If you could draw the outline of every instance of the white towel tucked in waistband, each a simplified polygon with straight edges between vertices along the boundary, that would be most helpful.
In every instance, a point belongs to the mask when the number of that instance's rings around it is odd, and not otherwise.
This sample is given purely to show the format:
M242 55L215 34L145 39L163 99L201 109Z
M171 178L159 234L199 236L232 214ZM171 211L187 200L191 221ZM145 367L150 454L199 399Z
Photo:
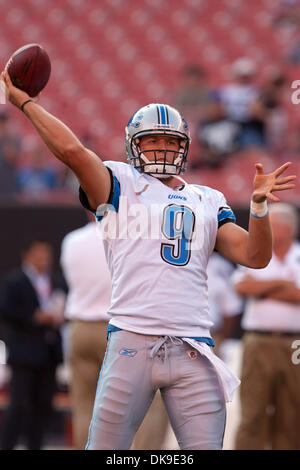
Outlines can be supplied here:
M220 380L223 387L226 402L231 402L233 398L233 394L235 389L239 386L241 382L238 378L219 357L215 355L210 346L203 342L198 342L190 338L180 338L189 344L197 350L201 354L207 357L210 362L212 363L215 368Z

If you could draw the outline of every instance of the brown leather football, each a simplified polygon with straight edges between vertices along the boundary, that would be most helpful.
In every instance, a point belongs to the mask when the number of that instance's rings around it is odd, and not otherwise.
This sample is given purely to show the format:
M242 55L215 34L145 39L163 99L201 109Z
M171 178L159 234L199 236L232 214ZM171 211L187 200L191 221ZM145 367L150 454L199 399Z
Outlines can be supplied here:
M51 71L51 65L49 57L44 48L38 44L29 44L22 47L13 53L7 64L7 69L13 84L18 88L26 92L31 97L35 97L46 85L49 79Z

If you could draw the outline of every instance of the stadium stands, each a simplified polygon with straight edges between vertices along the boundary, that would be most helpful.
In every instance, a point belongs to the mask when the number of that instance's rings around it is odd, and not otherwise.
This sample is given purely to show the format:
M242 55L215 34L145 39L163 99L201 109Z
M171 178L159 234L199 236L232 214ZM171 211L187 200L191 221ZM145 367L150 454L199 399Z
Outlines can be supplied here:
M27 0L12 0L9 4L4 0L0 0L1 29L0 34L0 60L2 68L13 51L27 43L38 42L46 48L52 61L52 74L48 85L42 94L41 103L48 109L68 124L78 136L91 135L98 151L105 159L119 159L124 151L124 127L132 113L147 102L171 102L173 92L179 84L180 69L187 63L201 64L208 71L211 86L217 86L227 81L230 64L240 56L252 57L262 73L272 65L282 65L289 80L300 79L300 67L286 62L285 57L297 36L297 26L286 24L273 24L282 2L278 0L254 0L250 2L231 0L106 0L100 2L96 0ZM196 175L202 183L218 187L226 193L231 201L243 204L240 189L244 190L245 202L249 200L252 180L249 175L249 159L243 157L243 163L236 157L231 159L226 168L217 171L204 169ZM291 131L297 127L300 110L299 106L292 105L288 95L285 103L289 113ZM21 121L22 133L33 133L32 128L25 118ZM288 198L298 198L296 191L289 193Z

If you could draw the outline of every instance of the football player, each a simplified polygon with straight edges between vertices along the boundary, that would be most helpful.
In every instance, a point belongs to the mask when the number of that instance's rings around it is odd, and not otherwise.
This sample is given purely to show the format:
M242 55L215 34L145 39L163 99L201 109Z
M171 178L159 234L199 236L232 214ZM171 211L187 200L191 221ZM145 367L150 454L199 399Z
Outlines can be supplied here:
M80 199L83 205L94 213L101 227L113 226L116 231L103 231L104 244L112 279L112 297L109 313L112 317L108 330L108 344L99 379L86 449L129 449L134 436L142 421L157 389L160 391L179 445L181 449L222 449L226 412L226 401L230 401L239 381L213 352L213 341L210 334L211 322L208 309L206 265L214 248L234 263L254 268L263 268L268 264L272 254L272 236L268 213L267 200L279 201L272 192L293 189L295 176L282 176L291 163L286 163L269 174L265 174L261 163L257 163L251 200L248 232L237 225L234 214L222 193L209 187L187 184L180 176L186 167L190 138L188 125L177 110L166 104L150 104L137 111L126 126L126 147L129 164L115 161L102 161L96 154L84 147L71 130L26 94L13 86L7 72L3 71L2 77L5 83L7 98L25 113L53 154L74 171L80 183Z

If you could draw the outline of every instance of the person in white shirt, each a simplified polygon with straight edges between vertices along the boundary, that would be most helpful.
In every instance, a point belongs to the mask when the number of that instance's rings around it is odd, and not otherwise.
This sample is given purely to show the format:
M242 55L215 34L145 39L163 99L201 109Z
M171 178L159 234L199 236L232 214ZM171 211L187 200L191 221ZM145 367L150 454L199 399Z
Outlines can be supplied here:
M293 342L300 339L300 244L297 240L298 216L296 208L287 204L282 203L270 206L269 212L273 231L273 256L267 267L257 270L241 267L234 273L233 278L238 293L246 297L247 301L241 325L245 331L242 367L242 383L240 391L241 407L241 420L236 439L236 449L261 449L268 448L286 450L299 449L300 445L299 431L300 401L300 367L292 362Z
M67 234L62 241L61 250L61 267L69 289L65 309L65 318L69 321L68 342L67 340L68 350L66 361L70 364L71 376L70 390L72 405L72 422L74 446L77 449L84 449L87 438L99 373L106 347L106 330L110 317L107 313L111 297L111 281L103 247L96 230L95 219L93 215L93 220L86 225Z
M231 277L235 269L235 265L215 251L212 254L207 265L208 285L208 299L210 316L213 323L211 332L215 345L215 353L223 358L222 349L223 342L230 338L234 337L238 328L240 316L243 310L243 299L236 293Z
M13 86L8 74L5 70L1 76L5 83L7 99L24 111L54 155L73 169L81 185L81 200L84 206L94 212L98 219L112 280L112 298L109 310L110 315L108 344L99 379L86 449L128 449L154 397L156 390L160 389L172 426L181 449L222 449L226 416L226 405L239 381L212 351L213 342L210 333L211 322L208 310L206 265L214 248L233 262L256 268L262 268L268 264L272 251L272 237L266 200L279 200L272 192L294 188L294 176L281 176L289 166L289 162L269 174L264 174L263 165L257 162L248 232L235 224L235 217L223 194L211 188L188 184L181 179L180 174L185 171L190 140L188 125L180 113L169 105L152 103L135 112L126 128L126 149L130 164L113 161L102 162L96 154L84 147L70 130L25 93Z
M232 128L232 149L242 151L249 148L262 148L266 146L265 129L265 113L263 108L259 104L260 89L257 84L257 72L255 64L250 58L245 57L241 57L232 64L232 82L223 85L215 93L215 99L218 104L221 115L225 120L228 129Z

